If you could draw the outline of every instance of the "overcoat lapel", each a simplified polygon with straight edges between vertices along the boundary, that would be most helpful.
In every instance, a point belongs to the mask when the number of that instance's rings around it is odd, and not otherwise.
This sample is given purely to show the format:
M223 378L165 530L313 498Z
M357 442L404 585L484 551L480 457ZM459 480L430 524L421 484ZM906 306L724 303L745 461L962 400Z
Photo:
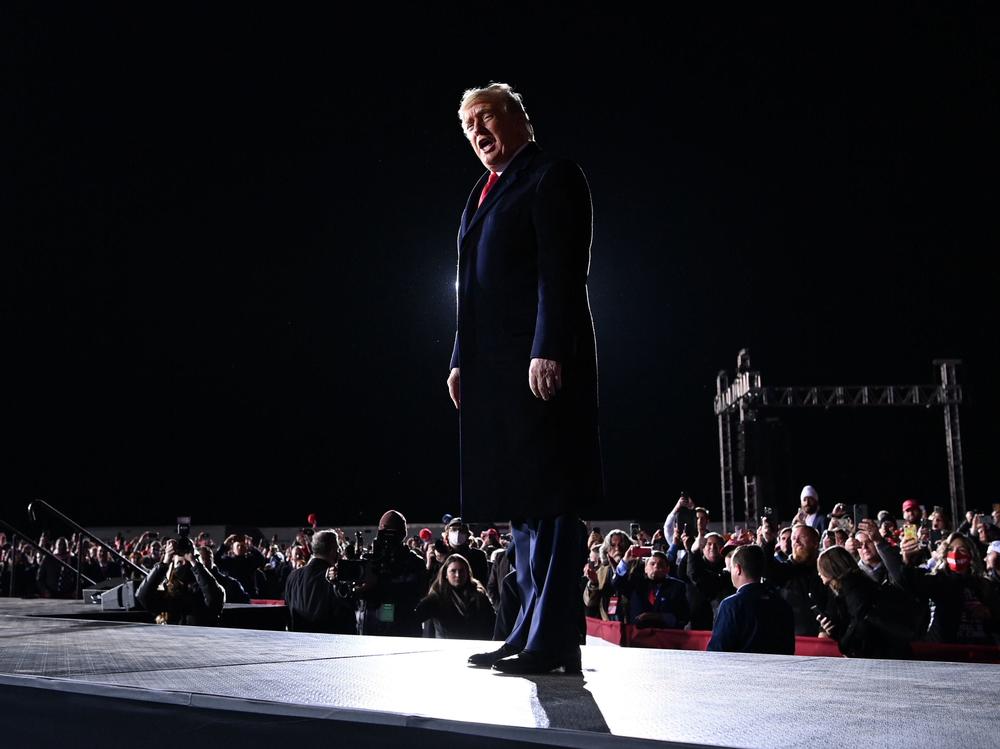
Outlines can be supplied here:
M459 242L463 242L468 233L490 210L502 194L516 182L520 175L521 170L530 162L531 158L540 148L531 140L515 158L487 195L481 206L476 209L476 203L488 176L489 172L485 173L477 183L469 197L462 220L462 229Z

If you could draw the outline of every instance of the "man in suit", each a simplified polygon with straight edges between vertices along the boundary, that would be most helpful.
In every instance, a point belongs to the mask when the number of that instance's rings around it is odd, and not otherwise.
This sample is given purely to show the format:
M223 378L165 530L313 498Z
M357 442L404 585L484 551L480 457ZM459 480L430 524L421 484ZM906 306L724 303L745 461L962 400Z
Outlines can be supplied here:
M690 619L690 612L685 583L677 578L669 576L670 564L666 552L655 550L641 563L638 558L633 559L632 552L637 547L632 547L616 568L612 584L615 590L627 598L628 623L638 626L683 629Z
M469 195L458 235L457 332L447 384L451 398L459 412L462 514L466 521L511 520L521 609L501 649L472 656L470 663L510 673L544 673L558 668L575 672L580 668L579 633L582 613L577 574L586 554L585 534L577 513L603 496L597 417L597 370L596 345L587 292L593 212L586 178L575 162L550 156L539 148L520 96L504 83L465 92L458 112L464 133L486 170Z
M354 601L339 596L330 578L330 571L339 559L336 533L331 530L323 530L314 534L312 542L312 557L306 565L291 572L286 582L284 595L289 611L292 631L319 632L338 634L353 634L356 630Z
M761 547L754 545L742 545L733 552L730 561L730 572L733 585L738 591L721 602L707 649L711 651L767 653L793 655L795 648L795 627L792 609L778 594L761 582L766 562L766 554Z

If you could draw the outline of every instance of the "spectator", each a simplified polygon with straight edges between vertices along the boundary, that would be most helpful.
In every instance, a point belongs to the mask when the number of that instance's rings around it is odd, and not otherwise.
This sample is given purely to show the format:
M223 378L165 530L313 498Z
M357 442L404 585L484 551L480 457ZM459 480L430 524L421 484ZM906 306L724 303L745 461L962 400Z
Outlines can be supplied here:
M715 616L723 599L735 592L729 571L725 569L725 561L722 554L724 539L720 534L712 532L706 535L701 549L692 551L686 558L687 573L690 583L687 587L687 593L690 610L690 630L712 630Z
M821 550L825 550L833 546L837 546L837 535L835 530L829 528L822 533L821 544Z
M696 535L693 544L691 544L689 551L694 551L700 549L709 530L710 522L710 513L705 507L695 507L695 517Z
M482 531L481 536L482 544L481 549L484 553L488 562L492 557L493 553L497 550L501 548L500 543L500 535L496 528L490 528Z
M974 547L965 536L956 532L951 534L946 541L945 563L928 572L916 566L922 556L918 542L914 539L905 540L900 548L904 566L895 582L902 587L933 602L933 613L928 634L931 639L948 643L977 644L1000 644L1000 599L995 588L984 578L980 558L973 553Z
M902 516L905 523L915 525L920 524L923 519L923 509L919 503L914 499L905 499L902 504Z
M711 651L764 653L792 655L795 649L794 616L790 607L777 593L761 582L768 556L760 546L744 545L735 549L729 559L731 582L736 591L721 602L707 649Z
M73 570L76 566L77 560L76 556L70 553L68 539L60 536L55 543L52 553L56 559L44 556L38 566L37 575L37 585L40 596L48 598L76 598L77 576ZM58 564L57 559L65 564Z
M889 544L894 546L898 545L899 531L896 521L886 510L879 512L879 530L882 536Z
M819 511L819 498L817 490L812 485L805 485L800 494L800 509L796 515L793 524L805 524L821 533L826 529L826 519Z
M121 564L118 560L112 558L110 552L102 546L95 545L90 547L90 557L82 564L81 573L96 583L111 579L121 578L123 576Z
M449 548L449 554L459 554L469 562L475 580L488 580L489 570L488 559L485 553L481 550L470 546L471 532L469 526L460 518L453 518L445 528L445 542Z
M941 511L935 510L929 517L931 527L929 541L931 545L934 545L948 536L949 526L945 514Z
M425 554L425 564L429 579L435 579L439 570L450 553L449 546L441 539L437 539L428 545Z
M665 539L673 539L676 531L679 535L690 532L696 524L694 500L686 492L682 492L677 502L666 518L663 528Z
M878 584L884 583L887 579L887 570L879 554L875 543L869 534L862 530L855 533L855 540L859 558L857 562L858 568L871 579Z
M825 635L837 640L841 652L849 657L906 658L911 654L909 642L915 634L906 606L901 604L900 594L893 586L881 586L861 571L850 553L840 547L834 546L819 555L817 565L819 575L823 583L828 586L833 595L829 603L826 616L821 616L819 622Z
M431 586L428 593L417 605L417 617L422 621L430 621L435 638L460 639L489 639L494 635L495 615L494 610L480 581L472 577L470 564L461 555L453 554L448 557Z
M834 505L829 518L828 529L833 530L841 530L848 534L852 533L854 529L853 521L847 513L846 505L842 502L839 502Z
M339 560L338 541L336 533L331 530L321 530L312 535L312 555L308 563L294 570L289 574L284 591L284 596L289 612L291 631L320 632L336 634L354 634L357 628L354 600L339 593L334 583L336 576L336 565Z
M791 558L785 562L770 559L766 573L766 581L778 590L780 595L792 608L795 620L795 635L817 636L820 630L819 625L810 607L815 605L823 612L827 601L827 589L817 575L816 562L819 549L819 532L809 525L798 524L793 527L791 537Z
M499 611L504 585L504 580L512 570L513 546L505 548L501 547L495 550L490 560L490 573L486 588L488 597L493 605L495 611Z
M984 562L985 564L985 576L996 589L1000 584L1000 541L994 541L990 543Z
M261 580L257 573L264 565L266 560L263 554L254 546L250 537L245 535L232 534L222 543L226 550L216 561L217 565L230 576L237 579L251 598L259 598Z
M214 560L214 553L209 545L196 546L196 553L203 566L216 580L225 592L225 602L233 604L250 604L250 597L239 581L229 575L223 570L216 566Z
M603 620L626 621L627 601L617 594L613 581L616 574L615 570L623 560L631 545L631 540L624 530L614 529L607 534L600 548L601 565L595 569L591 569L589 563L585 566L584 575L589 579L583 594L584 608L590 611L597 611Z
M684 628L690 618L685 585L681 580L669 576L670 564L667 554L654 550L643 564L640 560L631 558L634 546L616 568L612 583L616 592L628 599L628 622L641 627Z
M587 548L592 548L595 544L599 545L603 543L604 538L602 534L599 529L595 529L590 532L587 541Z
M782 527L778 533L774 549L774 557L779 561L783 562L788 561L791 557L791 541L792 527ZM766 544L760 543L762 547L767 548Z
M156 619L157 624L179 624L205 626L218 624L225 601L225 593L222 588L194 555L194 548L189 538L183 537L176 540L170 540L165 544L162 560L155 565L137 591L136 598L146 610L157 614Z

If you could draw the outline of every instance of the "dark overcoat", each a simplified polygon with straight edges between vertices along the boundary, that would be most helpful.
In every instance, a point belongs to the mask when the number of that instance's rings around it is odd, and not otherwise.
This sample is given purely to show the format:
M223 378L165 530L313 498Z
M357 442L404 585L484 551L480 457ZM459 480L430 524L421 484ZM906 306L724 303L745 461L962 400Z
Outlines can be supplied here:
M598 430L598 381L596 343L587 290L593 217L589 186L576 163L548 155L530 141L506 168L480 207L476 207L489 173L484 173L469 195L458 236L457 333L450 367L460 367L460 449L462 517L468 521L489 521L550 516L566 512L582 513L604 494ZM548 402L534 396L528 385L528 371L531 358L553 359L562 365L562 389Z

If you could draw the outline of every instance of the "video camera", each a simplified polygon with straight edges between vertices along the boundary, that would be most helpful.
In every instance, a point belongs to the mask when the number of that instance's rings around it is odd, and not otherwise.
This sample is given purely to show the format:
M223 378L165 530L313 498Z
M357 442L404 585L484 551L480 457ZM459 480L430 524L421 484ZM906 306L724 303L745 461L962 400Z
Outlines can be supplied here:
M367 578L389 576L398 567L397 563L408 551L403 543L404 537L399 530L384 528L378 531L369 548L365 548L363 532L357 530L355 545L359 555L359 559L341 559L337 566L337 579L349 583L359 583Z

